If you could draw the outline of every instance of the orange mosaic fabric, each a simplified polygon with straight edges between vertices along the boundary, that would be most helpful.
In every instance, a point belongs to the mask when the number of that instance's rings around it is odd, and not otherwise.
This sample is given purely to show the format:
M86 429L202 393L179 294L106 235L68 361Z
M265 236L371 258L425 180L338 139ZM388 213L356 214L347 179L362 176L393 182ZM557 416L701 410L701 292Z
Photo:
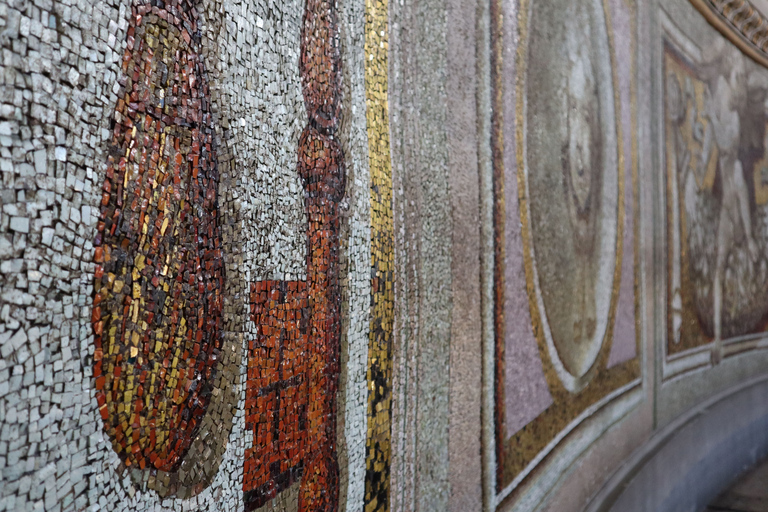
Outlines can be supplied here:
M304 98L309 120L299 140L298 172L303 184L308 225L307 238L307 282L262 281L252 285L251 312L259 332L249 349L246 415L246 427L254 432L253 446L247 449L244 475L245 509L251 511L262 506L300 477L299 508L301 512L334 511L338 505L338 466L336 452L336 423L341 329L339 273L339 204L345 191L345 169L342 148L335 136L341 109L341 66L336 7L332 1L307 0L302 28L300 68Z
M122 87L115 111L113 135L109 150L94 259L96 263L92 323L95 336L94 371L100 413L114 449L127 466L152 467L168 472L176 468L193 440L210 399L211 388L222 337L222 292L224 281L217 198L218 176L213 123L205 68L201 58L196 10L186 1L169 1L161 8L141 2L133 7L119 82Z
M261 281L251 285L251 318L259 327L259 335L249 343L246 394L246 430L254 432L253 444L245 452L244 472L246 480L253 491L250 501L262 504L275 497L278 492L301 478L307 445L307 362L308 316L307 283L303 281Z

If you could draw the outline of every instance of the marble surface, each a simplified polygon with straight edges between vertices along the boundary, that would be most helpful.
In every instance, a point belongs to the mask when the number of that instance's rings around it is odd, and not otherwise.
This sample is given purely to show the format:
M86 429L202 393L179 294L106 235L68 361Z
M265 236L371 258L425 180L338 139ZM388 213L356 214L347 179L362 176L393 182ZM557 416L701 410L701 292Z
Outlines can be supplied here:
M763 462L740 477L729 489L724 492L709 505L706 512L768 512L768 460Z

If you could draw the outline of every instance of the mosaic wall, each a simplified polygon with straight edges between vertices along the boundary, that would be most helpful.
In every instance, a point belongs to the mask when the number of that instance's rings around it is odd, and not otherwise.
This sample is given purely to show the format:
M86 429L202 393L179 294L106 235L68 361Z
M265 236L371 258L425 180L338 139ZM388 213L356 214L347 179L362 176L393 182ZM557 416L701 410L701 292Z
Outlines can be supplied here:
M8 3L1 5L3 61L0 138L3 181L0 244L2 300L0 395L2 426L0 510L388 510L389 396L391 381L393 239L386 94L387 5L317 0L280 2L199 1L157 2L126 0L96 4ZM378 50L378 59L363 59L370 44Z
M533 0L518 3L516 16L495 28L502 43L520 37L514 62L495 60L495 112L507 118L493 129L507 131L494 139L495 254L494 295L496 372L495 385L495 501L500 503L533 479L535 467L586 417L640 384L639 338L636 327L636 178L634 101L635 25L633 4L596 0L585 2L544 2Z
M705 399L765 373L768 342L768 0L623 0L407 1L365 0L5 0L0 12L0 511L84 511L381 512L566 510L591 498L611 472L660 428Z

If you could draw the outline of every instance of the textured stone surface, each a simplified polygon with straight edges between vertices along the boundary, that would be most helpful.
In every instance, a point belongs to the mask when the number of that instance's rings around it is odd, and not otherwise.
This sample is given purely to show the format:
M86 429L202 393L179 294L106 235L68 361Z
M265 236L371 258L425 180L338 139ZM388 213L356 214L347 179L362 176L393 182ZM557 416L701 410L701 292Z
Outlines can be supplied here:
M452 233L451 264L451 293L452 297L451 326L448 459L462 462L448 465L448 482L450 490L448 510L480 510L482 505L482 484L481 441L477 427L481 420L482 388L482 338L476 334L481 331L480 314L480 279L468 279L467 276L480 276L480 232L478 226L479 200L476 99L477 88L481 86L477 77L475 48L463 42L477 39L475 5L459 1L448 2L446 9L446 25L453 28L446 35L447 53L446 93L447 104L448 179L450 194Z
M392 138L394 194L395 200L396 246L402 256L396 262L396 324L395 377L393 411L393 486L392 505L394 510L441 510L447 507L450 494L447 466L435 463L448 457L451 279L451 224L447 134L446 75L447 71L446 6L442 2L391 4L392 25L391 112L392 125L401 127Z

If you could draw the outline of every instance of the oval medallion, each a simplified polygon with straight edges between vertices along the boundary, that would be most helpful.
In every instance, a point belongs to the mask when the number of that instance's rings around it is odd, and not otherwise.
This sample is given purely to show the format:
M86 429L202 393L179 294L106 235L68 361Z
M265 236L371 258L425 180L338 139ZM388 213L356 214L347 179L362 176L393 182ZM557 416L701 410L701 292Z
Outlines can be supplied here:
M163 9L146 4L134 6L122 65L121 92L116 108L113 136L110 144L95 251L96 272L92 323L95 335L94 373L101 416L114 448L127 466L152 467L168 472L176 468L192 442L209 403L222 337L222 308L223 270L217 199L218 177L209 94L195 19L179 5Z
M552 363L566 389L572 392L578 391L590 380L591 370L603 348L615 304L617 263L619 255L622 186L620 169L612 62L604 8L600 0L564 4L536 1L531 4L524 93L524 132L523 175L527 199L523 204L532 263L528 272L529 283L534 293L540 326Z

